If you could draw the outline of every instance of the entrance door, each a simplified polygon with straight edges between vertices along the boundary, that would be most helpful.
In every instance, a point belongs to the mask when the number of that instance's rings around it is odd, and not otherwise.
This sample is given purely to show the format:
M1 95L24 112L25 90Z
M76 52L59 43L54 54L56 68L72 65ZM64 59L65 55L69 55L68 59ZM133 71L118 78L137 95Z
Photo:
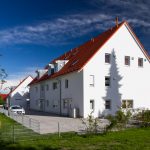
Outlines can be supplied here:
M70 116L72 107L72 99L68 98L64 99L63 100L63 114L67 115L65 116Z
M42 100L40 100L40 110L43 111L44 109L44 101Z

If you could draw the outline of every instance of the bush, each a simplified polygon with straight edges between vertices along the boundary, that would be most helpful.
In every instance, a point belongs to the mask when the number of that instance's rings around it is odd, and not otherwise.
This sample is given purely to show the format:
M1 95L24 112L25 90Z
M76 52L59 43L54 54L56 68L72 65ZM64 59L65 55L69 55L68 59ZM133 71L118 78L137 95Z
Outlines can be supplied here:
M130 110L129 112L128 110L125 114L122 110L123 109L119 109L116 113L116 115L115 116L111 116L111 115L106 118L110 121L110 123L107 127L107 129L106 127L107 131L113 129L115 127L119 129L124 128L125 128L131 116Z
M0 97L0 105L4 105L5 103L1 96Z
M141 127L145 127L150 126L150 110L142 110L144 111L140 112L135 116L136 120L140 121L140 125Z

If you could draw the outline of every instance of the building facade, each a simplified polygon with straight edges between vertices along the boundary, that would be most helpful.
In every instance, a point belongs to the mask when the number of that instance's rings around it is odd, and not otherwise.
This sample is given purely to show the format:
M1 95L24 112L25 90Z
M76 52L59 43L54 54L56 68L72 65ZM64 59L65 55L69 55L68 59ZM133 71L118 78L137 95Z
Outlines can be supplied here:
M117 110L121 107L126 108L145 108L150 109L149 93L150 85L147 83L150 83L150 59L144 48L127 22L123 22L106 31L82 45L68 52L52 61L42 70L37 70L37 77L30 83L30 99L31 97L30 105L31 109L69 116L73 112L74 108L78 112L78 116L86 118L91 112L96 117L98 117L110 114L114 115Z
M23 80L13 89L11 89L10 93L7 94L6 103L8 107L14 105L19 105L23 107L24 109L28 109L30 105L30 101L29 90L29 86L28 86L30 82L34 79L30 76L27 77Z

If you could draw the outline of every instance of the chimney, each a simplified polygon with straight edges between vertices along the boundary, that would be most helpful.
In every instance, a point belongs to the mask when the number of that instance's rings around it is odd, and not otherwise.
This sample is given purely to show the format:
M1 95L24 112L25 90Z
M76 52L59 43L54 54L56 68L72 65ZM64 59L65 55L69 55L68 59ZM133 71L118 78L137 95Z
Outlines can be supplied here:
M116 26L118 29L118 18L117 16L115 22L116 20Z

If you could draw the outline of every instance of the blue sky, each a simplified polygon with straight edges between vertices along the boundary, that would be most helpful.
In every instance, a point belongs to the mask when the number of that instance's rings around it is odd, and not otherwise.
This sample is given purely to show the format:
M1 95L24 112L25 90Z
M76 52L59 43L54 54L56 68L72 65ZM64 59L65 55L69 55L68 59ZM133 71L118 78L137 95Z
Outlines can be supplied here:
M8 80L13 81L19 80L23 79L26 75L35 73L34 72L37 68L41 68L47 64L50 60L62 54L66 51L83 43L89 39L99 34L108 28L115 25L114 21L116 16L118 16L120 21L127 20L132 27L146 49L150 49L150 43L148 39L150 39L150 1L146 0L0 0L0 54L4 55L0 59L0 63L1 67L5 68L8 74Z

